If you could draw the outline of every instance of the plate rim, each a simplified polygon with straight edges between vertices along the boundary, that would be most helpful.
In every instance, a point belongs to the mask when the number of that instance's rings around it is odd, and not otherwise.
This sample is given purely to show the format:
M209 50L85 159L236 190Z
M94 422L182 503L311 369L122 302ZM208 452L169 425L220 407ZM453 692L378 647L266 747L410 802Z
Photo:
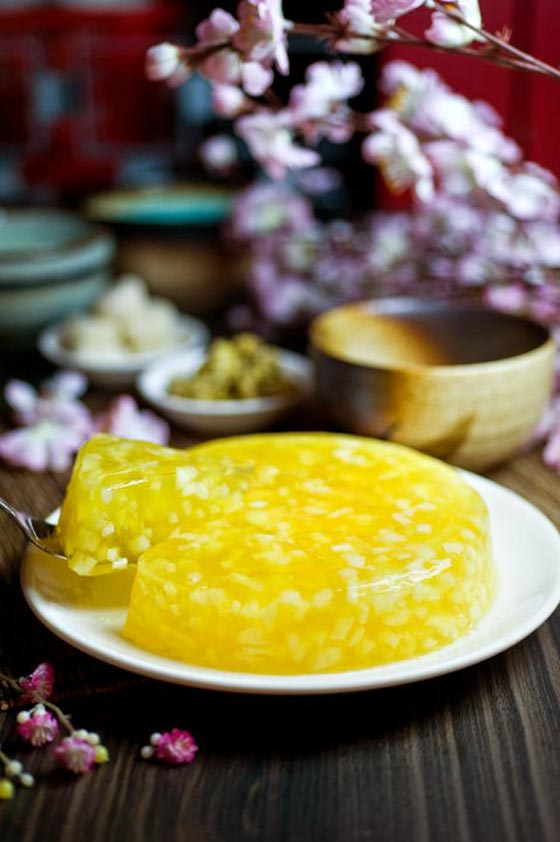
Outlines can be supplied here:
M267 695L323 695L374 690L413 683L453 673L485 661L511 648L535 632L552 614L560 603L560 533L556 526L539 508L516 492L492 480L461 469L460 474L478 491L490 488L510 501L527 509L540 523L541 530L548 533L548 541L555 543L557 556L554 586L537 608L529 617L502 632L497 637L456 655L451 651L446 660L445 653L464 637L436 651L445 655L442 660L426 664L425 659L431 657L434 653L362 669L339 672L297 674L293 675L248 673L219 670L169 659L141 649L123 638L124 651L116 651L93 644L52 621L47 610L33 596L36 591L28 580L31 555L26 551L20 570L21 587L25 599L32 612L47 629L70 645L86 654L111 665L149 678L187 687L244 694ZM499 576L498 588L504 588L503 577ZM50 515L51 520L57 517L58 510Z

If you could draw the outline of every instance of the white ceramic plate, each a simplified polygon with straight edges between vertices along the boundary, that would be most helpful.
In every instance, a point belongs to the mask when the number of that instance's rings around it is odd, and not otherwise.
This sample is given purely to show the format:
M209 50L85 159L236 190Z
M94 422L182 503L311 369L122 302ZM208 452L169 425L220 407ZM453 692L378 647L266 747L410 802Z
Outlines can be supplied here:
M465 472L465 477L482 496L489 507L496 562L500 578L499 592L494 605L476 629L460 640L438 651L417 658L362 670L312 675L308 674L291 676L236 673L204 668L163 658L140 649L127 641L120 634L124 621L133 571L125 571L107 577L81 578L70 571L63 562L34 550L28 552L21 567L23 592L33 611L50 630L79 649L104 661L139 674L174 683L226 691L268 694L319 694L372 689L412 682L448 673L482 661L509 648L533 632L550 616L560 601L560 536L550 521L527 501L493 482Z

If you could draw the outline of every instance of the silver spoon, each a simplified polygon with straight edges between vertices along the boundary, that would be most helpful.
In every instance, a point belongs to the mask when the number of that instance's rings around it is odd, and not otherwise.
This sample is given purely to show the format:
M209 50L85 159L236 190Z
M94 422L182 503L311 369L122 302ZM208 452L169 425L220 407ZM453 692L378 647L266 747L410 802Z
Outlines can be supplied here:
M60 558L66 558L62 551L56 531L55 525L33 517L26 513L17 510L6 501L0 497L0 509L6 512L14 522L31 542L43 551Z

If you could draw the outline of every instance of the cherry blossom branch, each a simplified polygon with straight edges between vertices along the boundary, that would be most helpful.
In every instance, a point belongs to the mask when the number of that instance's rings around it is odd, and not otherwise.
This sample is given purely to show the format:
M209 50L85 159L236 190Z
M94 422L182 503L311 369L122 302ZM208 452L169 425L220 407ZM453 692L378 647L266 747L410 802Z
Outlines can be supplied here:
M480 27L474 26L463 16L449 8L448 4L441 3L437 0L431 0L430 5L436 10L446 15L449 19L482 37L490 44L498 50L506 53L511 56L511 66L525 70L530 70L560 80L560 68L555 67L515 47L505 40ZM484 56L491 61L495 61L491 54ZM428 41L421 46L431 46ZM462 48L456 52L463 53Z
M553 66L515 47L503 39L482 28L470 24L464 17L435 2L434 8L446 15L450 20L468 29L485 40L491 49L474 48L465 46L453 46L435 43L425 38L418 37L395 24L388 32L369 35L348 30L344 36L348 39L357 39L368 40L382 48L391 45L402 45L426 48L439 52L466 56L481 59L503 67L541 74L560 80L560 69ZM311 24L294 22L291 30L292 34L307 35L331 43L336 41L337 30L335 24Z
M56 716L59 721L71 735L75 730L69 719L59 707L50 701L36 688L32 688L29 692L32 696L34 701L51 710ZM0 672L0 682L5 684L11 689L18 694L22 694L24 691L21 680L16 680Z
M7 800L12 798L15 790L14 781L26 788L30 788L34 785L35 781L34 777L29 773L25 771L22 762L9 758L0 748L0 762L3 777L0 780L0 800Z
M400 192L411 188L416 199L425 204L444 192L458 193L491 207L506 208L514 217L551 219L557 213L560 195L552 175L523 160L519 146L499 132L500 119L490 106L471 102L449 90L431 70L421 74L402 61L388 65L382 81L383 90L389 97L385 106L368 114L357 114L349 104L363 90L364 80L359 63L334 59L318 61L308 66L304 82L293 86L284 105L272 90L275 74L289 75L288 36L292 33L310 35L326 42L333 52L348 55L369 55L392 43L422 46L450 53L486 59L500 65L560 78L560 71L509 45L505 29L503 39L483 29L477 0L344 0L341 10L329 13L325 22L313 24L285 20L280 0L240 0L235 17L222 9L216 9L196 27L196 46L188 52L171 44L161 44L148 51L146 69L149 78L174 84L196 70L211 83L213 108L219 116L235 119L235 132L246 143L254 159L271 179L283 179L287 173L316 167L322 159L316 147L323 139L338 144L347 142L355 132L363 133L362 155L366 162L379 166L391 189ZM431 13L430 25L420 38L400 27L401 17L422 6Z
M16 718L18 736L33 747L42 747L56 742L52 752L54 758L59 765L76 775L83 775L94 767L108 762L109 754L97 733L74 728L69 717L50 699L54 685L54 670L48 663L41 663L30 675L16 679L0 672L0 683L14 692L20 705L33 704L30 710L21 709ZM144 759L154 759L168 765L180 765L192 763L199 748L190 732L175 728L168 732L151 734L149 745L142 748L141 755ZM22 763L9 757L0 747L0 800L9 800L14 796L16 784L27 788L33 786L35 781L32 775L25 771ZM68 736L59 739L60 725L68 732Z
M503 67L511 69L515 69L527 72L535 72L544 74L543 70L535 68L534 64L500 56L494 53L486 52L480 49L465 47L459 48L435 44L425 39L420 38L399 27L398 30L398 38L386 39L392 43L401 45L427 48L433 51L448 54L462 55L485 61L489 61L494 64ZM555 73L549 73L545 74L560 79L560 71L555 71L554 68L549 68Z

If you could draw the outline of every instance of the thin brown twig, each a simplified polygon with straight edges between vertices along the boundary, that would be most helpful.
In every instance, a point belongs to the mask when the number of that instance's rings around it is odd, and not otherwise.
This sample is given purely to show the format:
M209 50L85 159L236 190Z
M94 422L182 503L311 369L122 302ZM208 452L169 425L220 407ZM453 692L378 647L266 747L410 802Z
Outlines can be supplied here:
M439 0L433 0L432 4L435 9L445 14L448 18L461 25L480 35L488 42L493 45L499 50L508 54L519 60L523 63L527 63L533 67L538 72L560 79L560 69L546 63L536 57L521 50L481 27L478 27L468 22L462 15L448 8L447 4L439 2Z
M459 14L449 9L446 5L434 0L433 6L435 10L443 13L456 23L469 29L484 39L487 45L487 50L464 46L458 47L439 45L411 34L399 26L395 26L384 34L382 32L370 35L361 33L345 32L345 39L369 40L380 45L400 44L423 47L449 54L463 55L488 61L501 66L544 75L560 80L560 69L553 66L511 45L508 40L470 23ZM290 32L297 34L306 34L332 43L338 34L335 24L315 24L293 23Z
M32 696L35 704L40 704L53 712L64 727L65 727L71 735L75 730L69 719L57 705L43 698L40 694L35 691L26 691ZM12 689L20 694L24 692L19 681L8 676L0 673L0 682L6 684Z
M539 69L535 68L534 65L518 60L502 57L496 52L491 53L478 49L463 47L460 51L453 47L447 47L444 45L436 45L431 42L413 35L400 27L399 30L399 41L393 40L389 43L399 43L409 46L415 46L428 48L438 52L442 52L447 54L464 55L481 60L490 61L495 64L504 67L517 69L528 72L544 73ZM560 72L557 77L560 78Z
M69 719L58 706L51 702L43 699L38 702L52 711L66 730L71 734L73 734L75 730L71 723Z

